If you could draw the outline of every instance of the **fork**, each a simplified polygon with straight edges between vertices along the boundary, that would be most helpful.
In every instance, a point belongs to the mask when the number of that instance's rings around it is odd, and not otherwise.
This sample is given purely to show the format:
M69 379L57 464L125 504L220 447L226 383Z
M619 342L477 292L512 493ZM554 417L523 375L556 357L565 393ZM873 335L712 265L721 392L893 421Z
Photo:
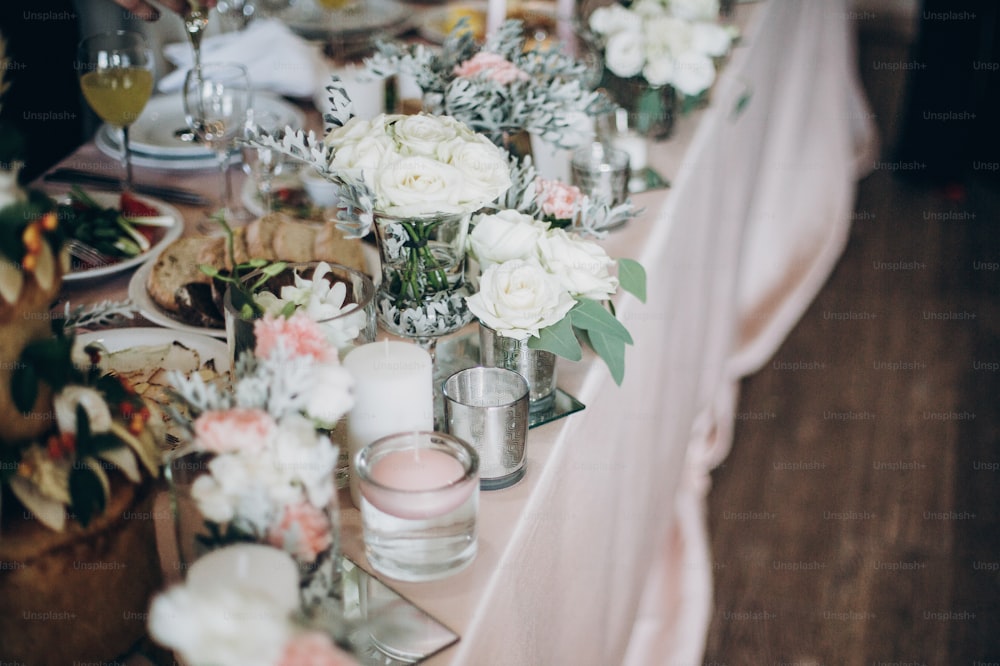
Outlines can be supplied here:
M113 262L112 258L86 243L77 239L70 239L67 245L70 255L90 266L100 266L107 265Z

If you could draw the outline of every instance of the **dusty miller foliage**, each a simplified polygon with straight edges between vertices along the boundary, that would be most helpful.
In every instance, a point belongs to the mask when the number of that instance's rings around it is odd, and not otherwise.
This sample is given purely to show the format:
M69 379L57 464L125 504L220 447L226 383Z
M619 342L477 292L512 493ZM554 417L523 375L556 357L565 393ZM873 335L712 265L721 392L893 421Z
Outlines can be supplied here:
M69 302L65 303L62 325L65 331L80 329L108 327L118 324L124 319L133 319L137 310L131 300L118 301L105 300L95 304L72 307Z
M338 184L340 201L337 226L350 238L359 238L365 236L373 225L375 206L375 195L364 182L360 170L334 169L330 167L336 151L325 143L323 138L310 131L283 129L271 133L258 126L248 129L247 140L251 145L270 148L296 160L307 163L325 178ZM326 132L344 126L353 116L353 104L339 77L333 76L327 88L332 109L324 115Z
M457 77L453 70L481 50L461 21L437 52L422 45L406 45L394 42L378 42L376 54L365 62L368 70L372 75L383 77L398 74L411 75L424 93L423 103L426 111L438 115L448 115L463 122L473 130L486 136L497 145L503 145L504 134L527 131L561 148L574 148L586 138L586 129L580 127L583 116L594 116L609 112L615 107L603 94L589 90L580 83L588 79L588 66L554 49L536 48L526 52L522 21L508 20L487 41L481 51L499 54L529 76L504 85L485 76Z
M614 207L607 199L600 197L595 198L584 197L575 205L572 230L584 235L603 238L607 235L607 230L641 214L643 209L634 207L630 199ZM510 175L512 184L508 191L498 200L498 209L512 209L538 220L545 218L537 193L537 174L529 155L521 160L512 156L510 160Z

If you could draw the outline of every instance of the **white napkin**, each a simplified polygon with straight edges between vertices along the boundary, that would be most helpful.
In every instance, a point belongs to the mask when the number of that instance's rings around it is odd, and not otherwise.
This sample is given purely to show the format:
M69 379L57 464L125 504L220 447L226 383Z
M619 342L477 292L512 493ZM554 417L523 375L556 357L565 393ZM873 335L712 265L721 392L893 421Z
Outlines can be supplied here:
M318 46L312 45L294 33L283 23L275 19L263 19L252 22L245 30L205 38L202 44L202 63L221 62L239 63L246 66L254 89L272 91L289 97L311 97L315 89L318 68L322 67L322 58ZM164 56L179 68L160 80L158 87L162 93L181 89L187 70L192 67L193 55L189 42L168 44L164 49Z

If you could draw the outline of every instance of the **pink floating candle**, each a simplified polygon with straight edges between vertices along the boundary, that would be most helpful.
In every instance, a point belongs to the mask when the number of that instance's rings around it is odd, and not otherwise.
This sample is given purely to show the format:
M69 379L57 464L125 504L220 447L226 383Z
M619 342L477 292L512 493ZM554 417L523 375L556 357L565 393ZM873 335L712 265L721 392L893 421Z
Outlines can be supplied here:
M447 452L429 448L408 448L387 452L372 463L368 479L361 479L361 491L366 500L382 512L404 519L429 519L445 515L457 509L468 499L477 483L475 475L468 475L461 462Z

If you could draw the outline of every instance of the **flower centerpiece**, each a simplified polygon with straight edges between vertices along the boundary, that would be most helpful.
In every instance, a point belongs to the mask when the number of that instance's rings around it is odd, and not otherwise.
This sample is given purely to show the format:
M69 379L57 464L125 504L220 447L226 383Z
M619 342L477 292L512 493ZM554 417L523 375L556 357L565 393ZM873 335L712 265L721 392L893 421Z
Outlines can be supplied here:
M630 198L619 204L613 204L605 197L584 195L579 188L557 179L546 179L538 176L530 159L518 160L512 157L510 173L512 185L496 206L498 210L509 209L545 222L552 228L568 228L581 235L603 238L609 229L615 228L642 213L643 209L635 207Z
M703 100L716 75L715 59L726 56L734 36L732 30L718 25L719 0L638 0L597 8L589 16L588 25L604 57L605 70L601 83L619 103L630 111L640 132L662 138L669 134L672 124L672 105L674 90L682 97L682 111L692 108Z
M507 153L454 118L424 114L410 116L381 114L370 120L352 117L350 100L335 78L329 90L333 108L327 115L328 131L324 139L300 132L281 132L272 137L259 130L252 140L310 163L318 172L340 184L342 207L338 213L342 228L359 237L375 226L382 267L382 279L376 302L377 313L384 326L393 333L426 342L458 329L470 320L463 300L470 292L465 282L465 243L470 215L500 197L511 186Z
M244 666L251 664L270 666L355 666L358 662L346 652L338 647L328 633L312 628L298 620L295 614L258 586L240 582L228 586L216 585L210 587L188 583L175 585L157 595L150 604L148 619L149 633L156 642L172 650L189 666Z
M395 42L380 42L376 55L366 62L369 72L381 76L400 74L412 76L423 92L423 106L427 112L455 117L473 130L486 136L497 145L510 146L511 139L525 131L561 148L576 148L592 134L590 118L609 111L612 107L604 96L589 89L586 84L590 74L587 65L568 56L557 49L538 45L526 50L522 22L509 19L482 46L460 22L437 51L420 44L408 45Z
M178 492L189 493L205 525L197 539L203 547L212 548L235 541L251 541L269 544L290 553L302 567L304 592L308 601L322 596L336 580L336 496L334 476L339 451L321 431L333 424L353 406L351 375L340 364L336 349L329 344L320 326L302 311L287 317L267 315L255 322L256 345L253 354L244 353L237 362L236 381L230 393L204 383L197 374L189 378L173 372L169 379L192 413L191 442L177 459L189 458L178 470L193 473L189 479L174 478Z
M632 259L612 260L598 244L517 211L508 210L478 217L469 236L470 250L483 268L479 291L468 299L469 308L482 324L499 336L526 344L529 349L547 351L571 360L582 358L581 340L591 347L607 365L617 384L624 378L626 344L632 344L632 338L605 303L621 288L645 301L645 270Z

